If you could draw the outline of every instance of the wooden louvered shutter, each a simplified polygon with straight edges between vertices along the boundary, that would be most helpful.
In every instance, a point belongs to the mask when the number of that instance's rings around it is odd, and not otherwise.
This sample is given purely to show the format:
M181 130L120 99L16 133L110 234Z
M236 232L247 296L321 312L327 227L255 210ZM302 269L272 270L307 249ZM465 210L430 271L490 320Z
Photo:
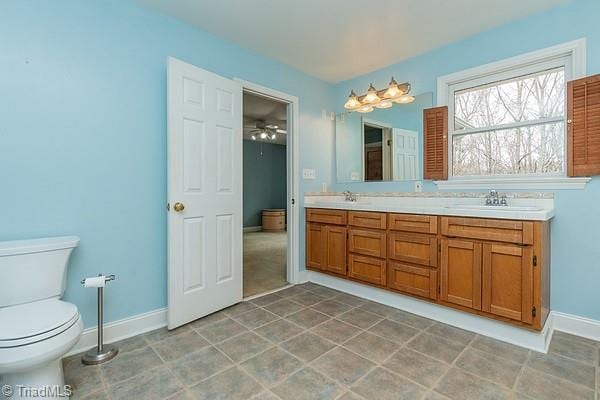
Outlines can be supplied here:
M423 113L424 149L424 179L437 180L447 180L448 176L448 106L442 106L433 108L425 109Z
M567 146L567 176L583 176L600 175L600 74L588 77L568 82L568 98L567 111L568 115Z

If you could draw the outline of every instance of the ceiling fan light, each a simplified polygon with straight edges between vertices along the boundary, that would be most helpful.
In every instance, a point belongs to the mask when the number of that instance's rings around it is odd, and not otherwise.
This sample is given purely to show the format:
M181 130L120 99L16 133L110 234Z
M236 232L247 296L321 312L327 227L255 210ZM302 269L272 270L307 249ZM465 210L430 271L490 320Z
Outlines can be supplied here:
M352 90L349 96L347 101L344 105L344 108L352 110L357 108L361 106L361 104L357 97L356 93Z
M270 140L275 140L276 139L276 135L277 134L273 133L270 138L272 139Z
M394 102L401 104L406 104L411 103L415 100L414 96L408 95L409 94L405 94L395 99L394 98Z
M257 140L256 135L253 135L251 136L252 140Z
M267 134L266 132L262 132L260 135L261 140L262 139L266 139L268 135Z
M399 88L397 83L393 77L392 77L390 82L388 86L388 88L384 94L384 98L391 99L395 98L402 94L402 92Z
M367 104L360 107L361 108L356 109L357 112L362 113L368 113L373 111L373 106L369 104Z
M380 109L384 109L392 107L393 105L392 101L388 99L385 99L379 102L380 103L375 104L375 107Z
M362 103L371 104L377 103L380 99L378 95L377 94L377 90L373 85L372 83L371 83L365 96Z

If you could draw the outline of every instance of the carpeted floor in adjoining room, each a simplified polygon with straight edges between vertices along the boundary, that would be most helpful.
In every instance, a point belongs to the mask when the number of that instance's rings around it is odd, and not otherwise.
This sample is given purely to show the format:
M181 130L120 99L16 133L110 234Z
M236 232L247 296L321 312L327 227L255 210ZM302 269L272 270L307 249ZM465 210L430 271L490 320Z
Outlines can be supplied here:
M283 231L281 232L250 232L244 233L243 255L244 297L247 297L277 289L287 285L286 275L287 263L287 233Z

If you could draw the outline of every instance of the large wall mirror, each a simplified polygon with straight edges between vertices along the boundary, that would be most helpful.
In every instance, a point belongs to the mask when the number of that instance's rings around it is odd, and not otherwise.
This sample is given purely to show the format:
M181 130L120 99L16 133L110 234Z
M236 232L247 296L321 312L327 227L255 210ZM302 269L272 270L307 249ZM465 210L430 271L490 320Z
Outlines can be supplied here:
M382 109L376 109L369 113L347 112L336 115L335 128L336 160L337 183L361 182L422 180L423 135L423 110L433 106L433 95L430 91L416 96L414 102L407 104L394 104L392 108Z

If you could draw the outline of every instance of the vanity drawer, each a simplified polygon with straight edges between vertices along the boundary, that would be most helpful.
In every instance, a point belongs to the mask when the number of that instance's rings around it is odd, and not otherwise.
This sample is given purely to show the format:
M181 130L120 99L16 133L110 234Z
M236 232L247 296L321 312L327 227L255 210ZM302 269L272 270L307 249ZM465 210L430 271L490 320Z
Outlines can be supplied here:
M428 235L409 233L391 232L389 235L389 241L388 252L389 258L400 261L429 266L433 267L437 267L437 259L438 253L437 238Z
M371 212L364 212L348 211L348 225L367 228L378 229L386 229L387 225L387 213Z
M349 257L348 276L354 279L373 284L381 286L386 286L386 261L381 259L350 254Z
M385 231L366 230L362 229L350 228L348 232L348 241L349 251L352 252L364 255L382 258L386 258L386 250L387 244L386 242L387 236Z
M341 225L346 225L347 221L347 211L342 210L326 209L316 209L312 208L306 210L306 220L309 222L316 222L328 224Z
M529 221L502 220L478 218L454 217L441 217L441 233L446 236L495 241L506 242L521 244L533 244L533 222Z
M409 232L422 233L437 234L438 218L437 216L405 214L389 214L389 230L395 230Z
M388 287L394 290L435 300L437 299L437 270L409 264L390 261L388 264Z

